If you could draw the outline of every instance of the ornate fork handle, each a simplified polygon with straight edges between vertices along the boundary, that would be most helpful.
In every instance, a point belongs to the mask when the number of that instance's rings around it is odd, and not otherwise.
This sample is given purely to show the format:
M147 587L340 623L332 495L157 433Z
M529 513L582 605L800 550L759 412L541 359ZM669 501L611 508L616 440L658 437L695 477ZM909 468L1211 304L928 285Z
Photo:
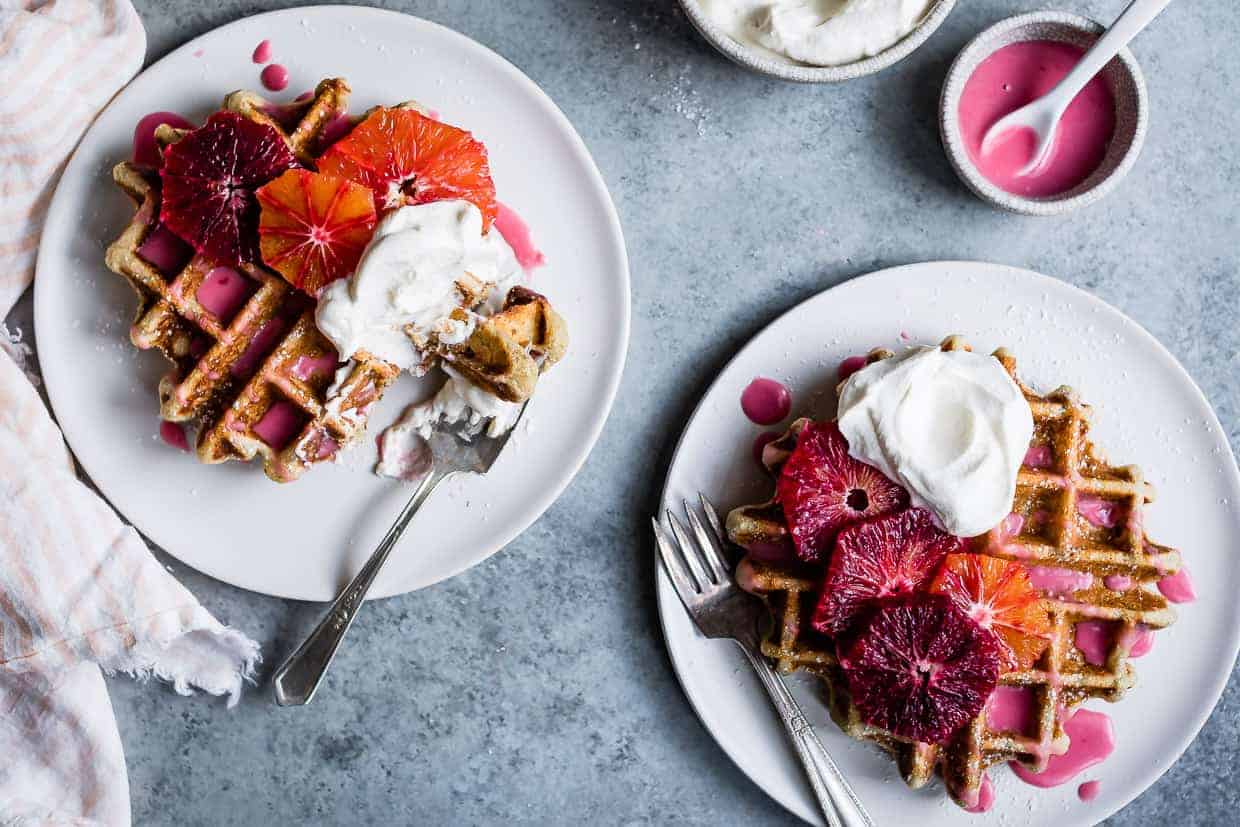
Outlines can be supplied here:
M802 710L780 676L758 651L738 640L738 644L744 652L767 691L794 747L817 799L830 827L875 827L861 806L859 801L803 714Z
M293 652L273 675L275 701L281 706L304 705L311 701L336 652L362 605L373 583L408 524L438 484L450 474L433 470L419 485L398 517L367 561L333 603L325 616L298 649Z

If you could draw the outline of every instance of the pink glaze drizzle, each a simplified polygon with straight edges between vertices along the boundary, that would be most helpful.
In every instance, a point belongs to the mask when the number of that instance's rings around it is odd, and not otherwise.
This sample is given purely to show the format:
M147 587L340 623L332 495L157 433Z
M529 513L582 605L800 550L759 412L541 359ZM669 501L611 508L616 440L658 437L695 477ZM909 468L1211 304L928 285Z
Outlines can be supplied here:
M1158 582L1158 589L1168 601L1178 604L1193 602L1197 597L1194 585L1187 567L1182 566L1177 573L1162 577Z
M1143 624L1137 624L1136 626L1122 633L1118 643L1121 648L1126 650L1130 658L1138 658L1147 654L1152 648L1154 640L1154 635L1151 629Z
M846 380L853 374L866 366L867 360L865 356L852 356L843 360L840 364L837 371L838 382L842 382Z
M993 692L986 708L986 720L990 727L996 731L1016 733L1023 736L1031 736L1035 734L1036 721L1034 715L1034 698L1032 688L1018 686L997 686Z
M977 800L964 807L965 811L971 813L984 813L988 811L993 807L995 800L995 794L993 782L988 774L984 774L981 783L977 792Z
M162 224L158 224L151 231L137 250L139 256L154 266L165 275L175 275L189 262L193 254L193 248Z
M1036 772L1017 762L1011 762L1012 771L1022 780L1032 785L1045 788L1062 784L1106 759L1114 750L1115 742L1113 725L1109 717L1102 713L1086 709L1078 709L1064 725L1064 729L1071 742L1066 754L1050 756L1046 769L1042 772Z
M140 119L134 130L133 137L133 162L138 165L153 168L160 166L162 162L159 146L154 135L156 128L162 124L183 129L192 129L194 125L180 115L170 112L161 111L151 113Z
M504 239L513 250L519 263L524 270L528 271L545 264L545 256L537 248L533 242L531 232L528 225L514 210L503 203L499 203L494 225Z
M1081 783L1078 789L1078 796L1082 802L1091 802L1100 794L1100 782L1096 780Z
M229 267L221 266L212 269L207 275L196 292L197 301L209 312L216 316L221 325L227 325L258 287L253 281Z
M754 440L752 450L755 461L760 465L765 466L763 459L764 451L766 446L777 439L782 435L778 432L768 431L759 434Z
M159 434L162 440L167 444L182 451L187 452L190 450L186 433L183 426L179 423L165 421L161 421L159 429Z
M1115 634L1115 627L1113 623L1105 621L1079 621L1075 627L1075 646L1083 655L1087 663L1097 666L1105 665Z
M264 64L270 61L272 56L272 46L269 40L263 39L255 48L252 55L252 61L256 64Z
M1102 528L1113 528L1119 523L1121 506L1117 503L1092 496L1079 496L1077 500L1077 511L1089 522L1095 526Z
M1041 469L1052 467L1053 462L1053 457L1050 445L1040 444L1030 446L1024 459L1024 464L1032 468Z
M301 355L294 364L291 371L294 377L303 381L307 381L314 376L327 374L335 371L339 363L337 354L331 353L313 357Z
M254 432L273 449L278 451L285 447L302 427L304 417L296 406L286 401L280 401L271 406L261 419L253 427Z
M1126 575L1118 574L1113 574L1105 577L1103 582L1107 589L1114 591L1121 592L1129 590L1133 584L1132 578Z
M266 66L263 70L260 76L263 84L268 90L275 91L281 91L288 87L290 76L287 68L280 64L273 63Z
M1080 572L1075 570L1055 567L1033 566L1028 569L1030 580L1034 587L1048 594L1056 596L1066 596L1076 591L1090 588L1093 582L1093 575L1088 572Z
M775 380L763 377L757 377L743 391L741 397L741 406L746 416L754 423L765 426L777 423L787 417L791 409L791 393L784 385Z
M335 143L351 131L353 123L347 112L339 112L330 119L324 126L319 139L321 147L325 148Z

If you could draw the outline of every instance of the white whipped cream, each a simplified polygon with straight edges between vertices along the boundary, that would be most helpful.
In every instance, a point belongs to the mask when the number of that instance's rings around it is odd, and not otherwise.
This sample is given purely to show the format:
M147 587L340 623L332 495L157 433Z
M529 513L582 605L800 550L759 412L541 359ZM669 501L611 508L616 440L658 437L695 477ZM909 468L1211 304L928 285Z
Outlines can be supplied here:
M875 467L907 489L914 505L930 509L947 532L964 537L978 536L999 524L1010 512L1018 472L1032 436L1032 412L1015 382L995 358L964 351L945 352L937 348L921 347L872 364L852 375L840 390L838 423L853 457Z
M925 15L932 0L700 0L701 5L714 22L741 44L789 61L820 66L832 66L850 63L875 55L893 45L912 31Z
M521 411L521 404L508 402L475 385L449 365L445 363L442 367L449 379L433 397L406 409L400 418L382 433L382 457L375 470L379 475L410 481L420 478L428 469L429 448L425 445L435 423L441 421L449 423L464 421L479 428L486 421L486 433L491 436L498 436L512 429Z
M423 362L423 355L405 331L407 325L423 336L433 333L446 343L461 343L472 333L472 324L447 318L463 302L456 282L467 274L491 286L484 313L497 311L509 289L520 282L523 273L514 253L498 231L482 232L482 216L476 205L460 199L401 207L380 221L352 276L332 283L321 294L316 314L316 325L336 347L342 359L348 359L361 349L412 372Z

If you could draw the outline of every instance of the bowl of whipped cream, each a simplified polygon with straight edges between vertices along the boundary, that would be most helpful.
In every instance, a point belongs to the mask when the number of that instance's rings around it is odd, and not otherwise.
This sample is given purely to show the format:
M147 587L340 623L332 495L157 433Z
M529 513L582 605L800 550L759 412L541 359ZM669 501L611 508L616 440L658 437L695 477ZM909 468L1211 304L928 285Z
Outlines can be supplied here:
M898 62L922 44L936 30L955 5L955 0L681 0L681 4L693 25L718 50L733 61L756 72L793 81L813 83L838 82L872 74Z

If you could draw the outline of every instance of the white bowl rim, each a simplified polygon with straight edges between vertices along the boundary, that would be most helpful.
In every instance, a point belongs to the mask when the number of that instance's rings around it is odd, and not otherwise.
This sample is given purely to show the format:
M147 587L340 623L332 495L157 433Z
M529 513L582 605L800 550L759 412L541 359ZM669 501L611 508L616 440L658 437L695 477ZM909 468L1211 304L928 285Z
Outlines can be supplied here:
M680 4L693 25L704 38L721 53L739 65L764 75L802 83L832 83L846 81L876 73L900 61L918 48L936 31L955 5L956 0L933 0L933 6L912 31L894 44L875 55L862 60L836 66L817 66L779 61L765 56L745 46L730 36L707 15L699 0L680 0Z
M1017 213L1036 216L1059 215L1092 204L1111 192L1135 164L1143 145L1148 126L1149 108L1148 92L1143 74L1134 54L1125 46L1116 56L1133 81L1136 94L1136 125L1129 147L1115 168L1092 187L1071 197L1028 198L1004 190L985 178L968 157L959 128L959 101L968 77L963 71L983 49L990 49L986 56L1009 44L1001 42L999 36L1020 28L1043 23L1055 23L1077 28L1087 34L1099 35L1106 29L1103 25L1087 17L1067 12L1045 10L1025 13L1006 18L983 30L970 40L953 61L944 82L940 102L940 132L945 151L957 174L978 197L994 206Z

